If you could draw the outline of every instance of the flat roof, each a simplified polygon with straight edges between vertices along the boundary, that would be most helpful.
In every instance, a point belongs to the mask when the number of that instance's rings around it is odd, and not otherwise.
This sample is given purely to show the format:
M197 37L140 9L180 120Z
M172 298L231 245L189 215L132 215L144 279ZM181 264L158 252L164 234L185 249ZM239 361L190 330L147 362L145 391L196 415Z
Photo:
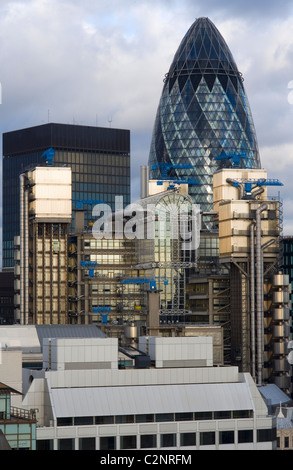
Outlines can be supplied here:
M3 133L3 157L10 156L38 151L52 147L58 149L69 149L91 151L130 153L130 130L110 128L54 123L45 124L18 130Z

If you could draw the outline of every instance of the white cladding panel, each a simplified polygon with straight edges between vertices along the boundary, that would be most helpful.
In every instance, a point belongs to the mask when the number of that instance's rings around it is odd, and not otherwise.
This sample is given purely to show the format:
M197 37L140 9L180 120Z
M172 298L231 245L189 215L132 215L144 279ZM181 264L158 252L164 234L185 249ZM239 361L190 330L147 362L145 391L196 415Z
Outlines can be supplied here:
M71 219L72 213L72 179L71 168L55 167L38 167L29 173L29 178L32 183L32 187L31 190L32 196L30 204L30 210L34 211L35 218L47 219Z

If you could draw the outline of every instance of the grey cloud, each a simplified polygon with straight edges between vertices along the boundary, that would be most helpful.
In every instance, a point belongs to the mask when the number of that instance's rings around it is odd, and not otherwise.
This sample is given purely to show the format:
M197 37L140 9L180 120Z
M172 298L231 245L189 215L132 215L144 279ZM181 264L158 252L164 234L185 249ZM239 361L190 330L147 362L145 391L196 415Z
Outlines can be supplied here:
M269 165L270 177L274 177L273 155L280 147L288 153L284 167L278 169L278 177L285 181L284 196L290 197L287 187L293 176L289 155L293 148L292 123L293 106L287 102L288 82L293 79L293 41L289 30L283 38L278 38L276 24L282 32L287 26L292 0L275 1L195 0L99 0L94 2L90 0L51 0L47 3L36 0L10 1L2 0L0 7L0 59L3 66L0 72L3 102L0 108L0 128L2 132L47 122L49 109L50 120L60 122L76 122L81 124L107 126L109 115L113 119L112 126L130 129L131 133L133 198L139 196L139 166L147 163L152 129L163 84L163 79L182 38L196 17L209 16L225 37L239 67L244 74L245 84L255 123L264 166ZM290 209L287 214L288 226L293 217ZM238 21L241 26L240 30L231 29ZM287 36L289 41L285 50Z

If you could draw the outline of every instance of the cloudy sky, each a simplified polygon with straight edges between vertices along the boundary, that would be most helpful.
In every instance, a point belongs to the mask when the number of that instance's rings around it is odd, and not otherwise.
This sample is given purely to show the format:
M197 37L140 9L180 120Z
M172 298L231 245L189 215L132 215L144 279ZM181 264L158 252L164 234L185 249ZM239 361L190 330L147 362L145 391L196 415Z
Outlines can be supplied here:
M132 196L134 201L139 195L139 167L147 163L153 124L162 89L164 76L185 33L197 17L206 16L213 21L224 37L243 76L255 123L263 168L267 169L269 178L278 178L285 184L280 193L284 203L284 235L293 235L293 199L292 195L293 177L293 0L187 0L0 0L0 79L2 91L2 103L0 107L0 133L49 122L71 123L128 129L131 133L132 179ZM278 194L279 188L274 188L273 194Z

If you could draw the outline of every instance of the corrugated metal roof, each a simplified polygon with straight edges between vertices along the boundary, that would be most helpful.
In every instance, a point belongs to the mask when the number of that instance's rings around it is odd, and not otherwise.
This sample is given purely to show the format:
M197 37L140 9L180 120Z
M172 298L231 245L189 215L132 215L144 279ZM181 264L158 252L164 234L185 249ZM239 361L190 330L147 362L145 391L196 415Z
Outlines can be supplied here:
M99 337L97 338L107 337L97 326L93 325L37 325L35 326L41 347L44 338L92 338Z
M16 348L33 353L34 352L41 352L42 348L43 338L84 338L107 337L97 326L93 325L12 325L4 326L0 325L0 341L3 347L11 348Z
M111 387L65 388L51 389L52 404L56 417L95 416L163 413L180 412L190 412L237 410L252 410L254 406L249 387L246 383L232 383L227 384L198 384L176 385L159 385Z
M271 406L275 406L286 403L290 402L291 400L277 385L273 384L268 384L258 388L260 392L265 399L270 401Z

